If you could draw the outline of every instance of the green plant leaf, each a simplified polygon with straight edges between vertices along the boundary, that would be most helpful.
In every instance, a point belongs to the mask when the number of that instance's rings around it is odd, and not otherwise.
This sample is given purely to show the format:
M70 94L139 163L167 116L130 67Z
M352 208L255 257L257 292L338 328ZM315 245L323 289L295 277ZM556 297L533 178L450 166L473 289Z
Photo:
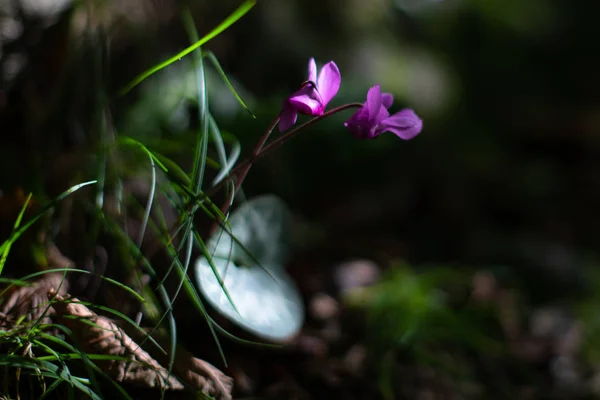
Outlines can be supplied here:
M17 230L20 225L23 216L28 206L32 196L31 192L26 199L17 218L13 227L13 232ZM2 272L11 247L14 242L9 240L4 248L0 257L0 276Z
M203 57L207 57L211 62L226 85L239 103L250 115L253 118L257 118L241 98L231 83L221 66L216 57L212 52L208 51L203 51Z
M246 14L256 4L256 0L247 0L228 17L215 28L195 43L174 56L164 61L145 71L136 77L120 91L120 95L125 95L132 89L147 78L160 70L179 60L190 53L214 38L228 28Z
M276 197L268 195L254 199L246 203L233 213L229 221L232 232L228 233L221 229L216 232L207 245L212 254L212 263L205 257L199 258L196 263L196 278L201 291L211 304L222 314L240 326L260 337L275 341L284 340L296 334L301 328L304 316L304 310L302 300L295 285L284 269L290 250L291 225L292 215L282 201ZM231 302L223 289L222 284L231 296Z
M0 247L0 253L5 253L7 248L11 246L17 239L51 208L52 208L61 201L68 196L83 187L86 186L97 183L97 181L93 180L76 185L71 187L61 194L51 202L43 207L40 212L39 212L19 229L14 231L10 236Z

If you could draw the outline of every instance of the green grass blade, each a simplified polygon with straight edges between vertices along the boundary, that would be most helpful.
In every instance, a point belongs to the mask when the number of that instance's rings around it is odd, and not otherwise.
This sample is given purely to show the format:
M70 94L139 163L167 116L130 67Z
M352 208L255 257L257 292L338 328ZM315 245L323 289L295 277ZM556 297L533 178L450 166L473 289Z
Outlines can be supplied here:
M181 185L188 187L191 183L189 176L174 161L159 153L153 151L153 154L160 163L160 164L164 166L163 171L166 172L170 180L175 180Z
M7 355L0 355L0 365L11 367L13 368L18 367L32 370L36 372L41 370L43 376L47 376L56 379L61 379L67 382L94 400L103 400L90 388L82 383L81 379L74 377L66 367L61 368L47 361L43 361L24 357Z
M7 258L10 251L12 245L16 239L12 240L8 240L6 245L2 252L0 259L0 275L1 275ZM31 192L26 199L17 218L13 227L13 232L19 228L20 224L23 216L28 206L32 196Z
M167 308L161 320L166 317L168 318L169 331L170 335L169 358L169 364L167 369L170 375L174 362L176 351L176 341L177 335L176 322L172 310L172 302L164 285L160 285L157 287L158 295ZM149 262L132 240L117 224L109 220L105 220L105 223L112 225L106 227L116 233L126 246L132 255L152 278L156 278L157 276L156 272ZM156 328L156 326L149 334L151 335Z
M72 268L56 268L37 272L33 273L21 278L18 282L23 282L45 274L57 272L75 273L92 274L90 271ZM122 283L110 278L100 275L99 276L100 278L110 283L115 285L131 294L138 299L143 303L147 301L133 289ZM0 298L13 286L15 286L15 283L11 283L10 285L3 290L0 294Z
M137 140L133 138L126 136L120 136L117 142L118 144L127 145L139 148L142 151L148 154L152 159L163 171L168 172L169 170L161 161L158 157L155 156L153 152L148 149L144 144Z
M282 348L284 345L278 344L263 343L245 339L240 338L231 333L219 325L210 317L209 317L219 333L233 341L240 344L257 347L271 348L275 349L276 348Z
M195 239L200 248L203 255L208 262L223 292L235 311L239 314L239 312L230 295L221 276L213 262L213 258L201 237L199 233L195 229L194 231Z
M151 166L151 184L150 191L142 220L142 224L140 228L139 236L137 239L137 244L139 248L141 248L150 216L154 199L156 188L157 179L156 172L156 168L153 155L144 145L144 149L149 158Z
M241 98L233 86L222 68L215 55L210 51L203 51L203 56L208 58L212 63L215 68L229 89L236 99L245 110L250 114L252 118L257 118Z
M98 304L81 301L79 303L84 305L91 309L98 309L115 316L125 321L140 333L144 336L144 341L149 340L159 350L166 355L167 353L154 338L147 333L144 329L137 325L137 323L130 318L124 314L116 310L109 307L98 305Z
M43 207L41 211L37 213L37 214L18 230L13 232L10 236L0 247L0 253L4 253L6 251L6 247L9 247L13 243L43 215L50 209L54 207L58 203L71 194L83 187L94 184L98 181L94 180L75 185L64 192L48 204Z
M201 313L205 318L210 331L217 346L218 351L221 358L225 366L227 366L227 363L224 352L215 330L215 326L218 326L210 317L199 296L194 286L191 282L188 276L184 277L184 288L192 301L194 305Z
M44 399L52 393L59 385L63 383L63 381L59 380L55 380L46 390L40 397L39 400L43 400Z
M232 147L231 152L228 158L226 157L225 144L225 138L219 129L214 118L210 117L210 130L217 149L218 154L221 165L221 169L215 178L213 179L212 186L214 186L226 177L227 177L237 161L241 153L241 146L239 141L231 135L228 137L228 141L232 143ZM231 186L235 186L233 182L230 182Z
M218 179L221 175L225 177L228 173L227 167L228 163L224 140L214 118L210 115L209 125L211 136L216 148L219 161L220 165L220 171L218 175L214 178L212 186L214 186L216 181L223 178Z
M160 63L137 76L126 86L120 91L120 95L124 95L144 80L158 71L179 60L193 51L197 49L224 31L246 14L256 4L256 0L247 0L228 17L215 28L206 35L184 50L172 57Z
M124 399L132 400L132 399L121 385L118 384L115 380L111 378L95 364L90 361L85 352L76 348L67 342L61 339L43 332L38 332L39 336L49 341L57 344L65 348L74 354L79 354L83 363L84 367L88 373L89 376L93 376L94 372L102 376L116 388ZM73 332L63 325L55 324L49 324L44 327L52 327L57 329L64 333L67 336L73 338Z
M208 147L208 99L206 85L206 80L201 50L198 46L198 51L194 53L193 61L195 68L198 92L199 120L201 124L201 128L196 143L196 148L192 173L192 182L193 188L191 188L194 193L198 193L201 191L206 163ZM198 42L198 37L194 22L190 12L186 9L183 15L183 21L191 42Z

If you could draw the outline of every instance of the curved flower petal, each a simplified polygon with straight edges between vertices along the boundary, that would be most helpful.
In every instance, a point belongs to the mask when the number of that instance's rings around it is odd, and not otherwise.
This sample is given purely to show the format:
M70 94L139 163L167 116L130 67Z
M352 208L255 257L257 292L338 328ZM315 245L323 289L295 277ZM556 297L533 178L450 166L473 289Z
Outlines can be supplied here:
M379 110L379 111L376 116L377 117L372 118L372 123L374 126L379 124L391 115L389 113L387 109L387 108L382 105Z
M386 109L391 107L392 104L394 99L392 94L388 93L382 93L381 96L381 100L382 104Z
M382 103L380 85L375 85L369 89L367 95L367 99L365 104L368 110L369 121L376 121L381 109Z
M378 133L382 133L388 131L393 133L402 139L407 140L412 139L421 132L423 126L422 121L415 113L412 109L404 109L383 120L377 129Z
M314 58L310 58L309 62L308 71L308 81L313 82L315 85L317 82L317 68L316 63Z
M280 114L279 125L279 131L282 132L286 131L294 125L297 119L297 114L295 110L288 102L284 102L282 110Z
M324 65L319 75L317 83L317 88L322 100L323 110L326 106L337 93L340 87L341 81L341 76L338 68L336 64L331 60L330 62Z
M299 113L311 116L322 115L324 110L324 108L320 101L316 99L309 94L301 94L291 97L288 101L291 106Z
M368 139L372 138L372 129L373 125L369 120L369 112L366 106L362 105L344 124L344 126L349 129L349 130L354 137L358 139Z

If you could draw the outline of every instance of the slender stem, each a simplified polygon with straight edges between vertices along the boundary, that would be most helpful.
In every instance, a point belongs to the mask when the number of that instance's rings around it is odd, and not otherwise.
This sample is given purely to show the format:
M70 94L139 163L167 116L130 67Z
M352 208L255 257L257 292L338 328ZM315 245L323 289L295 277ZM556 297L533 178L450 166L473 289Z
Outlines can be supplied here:
M265 156L289 140L295 137L304 129L314 124L323 119L342 111L352 108L358 108L364 105L361 103L350 103L333 109L298 126L265 146L264 144L277 123L279 119L277 118L271 125L265 134L261 139L250 157L242 161L234 168L230 171L228 179L223 180L208 190L202 197L209 197L222 188L228 180L237 178L236 191L248 172L249 168L252 164Z
M273 130L279 121L279 115L270 125L265 133L260 139L253 151L250 157L251 160L256 159L262 152L263 147L268 139ZM239 168L239 173L237 172L238 166L231 171L236 174L237 178L235 187L234 194L238 191L241 185L249 171L252 164L252 162L249 162L241 168Z
M193 192L185 185L181 185L180 188L185 191L190 198L192 204L212 196L220 190L226 184L237 177L237 182L233 194L238 190L242 182L245 178L252 164L265 156L289 140L296 136L299 132L321 120L337 113L352 108L359 108L364 105L361 103L352 103L340 106L310 120L286 133L282 136L274 140L266 146L264 146L268 138L279 121L279 116L274 120L256 145L250 157L241 162L229 172L228 176L206 191L198 195ZM170 233L174 233L178 226L174 225L169 230ZM217 220L217 224L210 230L212 234L216 228L221 222ZM225 204L222 210L228 205L231 201Z
M351 103L333 109L297 127L286 134L274 140L270 143L262 148L259 154L248 160L250 164L265 156L296 136L305 128L323 119L341 111L351 108L358 108L364 105L361 103ZM235 168L234 170L231 172L235 172Z
M234 199L236 194L240 188L242 183L247 175L253 163L247 163L241 168L235 168L237 178L235 186L233 190L227 200L221 208L222 215L226 215ZM251 155L251 159L256 158L260 154L262 149L269 137L275 127L279 121L279 115L271 123L266 131L261 138L260 138ZM211 236L217 228L218 224L214 224L211 230ZM225 182L225 180L221 182Z

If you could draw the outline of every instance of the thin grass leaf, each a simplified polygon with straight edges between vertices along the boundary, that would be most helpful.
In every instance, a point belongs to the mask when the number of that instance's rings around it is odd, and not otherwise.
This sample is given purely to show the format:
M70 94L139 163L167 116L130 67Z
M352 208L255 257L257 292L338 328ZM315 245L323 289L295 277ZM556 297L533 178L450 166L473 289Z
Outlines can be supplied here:
M43 400L44 399L49 395L57 388L64 382L60 380L55 380L46 390L40 397L39 400Z
M37 213L37 214L18 230L13 232L10 236L0 247L0 253L4 253L6 251L6 247L11 245L30 227L50 209L54 207L57 203L61 201L68 196L83 187L97 183L96 179L73 186L64 192L48 204L43 207L41 211Z
M154 158L151 152L144 146L143 148L147 154L149 158L151 165L151 183L150 192L148 197L147 202L142 221L142 227L141 225L139 236L137 240L137 245L141 248L149 219L155 194L157 178L156 173L156 169L155 165Z
M176 322L172 311L172 302L164 285L159 285L157 288L158 294L161 299L167 308L163 316L168 318L169 329L170 333L169 364L167 369L170 377L176 352L176 339L177 335ZM106 219L104 223L111 224L112 232L116 232L120 240L125 244L132 255L143 266L146 271L152 278L156 278L157 276L156 272L147 259L127 234L115 223ZM151 335L155 328L149 333Z
M72 353L79 354L83 363L84 367L88 373L89 376L94 376L94 373L99 374L111 383L120 393L123 398L131 400L132 399L123 388L96 365L87 358L87 353L81 350L76 348L63 340L52 335L40 332L39 335L47 340L58 344L66 348ZM63 325L53 324L49 324L46 326L55 328L61 331L66 335L74 339L73 336L72 331Z
M142 151L148 154L153 160L163 171L168 172L168 168L162 163L160 159L155 156L153 152L148 149L144 144L137 140L133 138L126 136L120 136L118 139L118 144L127 145L139 148Z
M45 274L59 272L70 272L86 274L93 274L90 271L72 268L57 268L37 272L27 275L19 280L21 282L29 280ZM138 299L143 303L147 301L133 289L122 283L110 278L106 277L100 274L98 277L126 291L131 294ZM8 290L12 288L16 284L12 283L8 286L0 293L0 298L2 298Z
M248 256L251 260L253 262L258 266L265 270L268 274L268 270L263 267L261 262L255 257L245 245L234 236L232 232L232 228L228 221L226 216L222 212L209 198L205 198L202 200L196 200L196 204L201 207L203 207L203 211L218 224L220 228L226 232L230 237L234 243L238 245ZM202 203L203 201L207 203L213 212L207 209ZM216 219L218 215L219 219Z
M227 177L237 161L241 153L241 147L240 143L236 138L232 136L229 138L232 143L232 148L229 157L226 156L224 136L221 133L212 115L210 118L210 130L217 149L218 155L222 166L217 176L213 179L212 186L214 186L226 177ZM230 181L230 186L235 187L234 183Z
M184 288L192 301L194 305L201 313L205 318L210 331L212 336L215 341L220 356L226 368L228 364L226 360L225 355L219 340L216 334L215 327L219 325L210 317L200 298L200 297L195 288L187 276L186 275L184 283Z
M282 348L284 345L257 342L245 339L240 338L234 335L219 325L210 317L212 322L218 331L224 336L237 343L245 345L261 347L270 348Z
M142 296L135 290L124 284L114 279L104 276L98 276L105 281L110 283L126 291L131 294L143 303L146 303L146 299Z
M17 218L13 227L13 233L17 230L20 225L23 216L28 206L32 196L31 192L27 197L20 212L17 217ZM3 250L0 259L0 275L1 275L7 258L10 251L12 245L16 239L7 241L7 244Z
M216 122L212 116L210 116L209 126L210 130L211 137L215 145L220 164L220 171L218 175L214 178L212 186L215 186L215 181L222 173L224 177L228 174L227 165L228 165L228 161L223 138Z
M79 353L65 353L61 354L46 356L42 356L36 357L37 360L44 361L60 361L77 360L81 360L85 358ZM113 361L129 361L130 359L126 357L114 355L96 354L88 354L84 357L90 360Z
M57 361L59 361L61 365L61 369L65 367L64 361L60 359L60 354L55 351L49 346L37 339L32 339L32 343L36 345L36 347L41 348L47 352L52 356L57 358ZM35 357L39 359L41 357Z
M199 118L201 125L201 129L199 133L199 137L196 143L196 148L192 173L192 182L193 188L190 187L195 194L201 192L206 163L208 144L208 113L208 99L206 85L206 80L201 49L198 46L198 51L194 52L193 57L193 63L195 67L196 77L198 88L197 90L198 94ZM187 8L182 15L184 24L191 42L198 42L198 36L192 16Z
M197 49L224 31L246 14L256 4L256 0L247 0L228 17L215 28L206 35L184 50L172 57L158 64L137 76L126 86L120 91L120 95L124 95L144 80L158 71L179 60L193 51Z
M175 162L163 155L156 152L151 153L154 155L160 164L164 166L163 171L165 171L170 180L176 179L179 183L185 186L190 186L191 182L189 177Z
M201 249L201 250L211 266L223 291L228 299L233 308L237 311L237 309L215 266L202 238L194 227L192 219L188 219L184 224L186 225L186 237L191 233ZM183 266L178 257L182 250L182 246L186 244L189 246L193 244L193 239L181 242L183 243L176 251L169 241L166 245L173 260L171 265L165 276L161 281L161 284L163 284L167 276L172 272L173 268L180 268L180 275L187 276L187 272L189 268L191 249L188 249ZM182 286L182 280L180 282L173 297L174 302L178 296Z
M81 382L80 378L74 377L70 372L66 366L61 368L47 361L45 361L17 356L4 355L0 355L0 365L2 365L14 368L15 367L32 370L36 372L42 369L42 376L46 376L55 379L61 379L67 382L94 400L101 400L103 399L90 388Z
M96 304L82 301L79 302L84 305L85 305L89 308L101 310L105 312L116 316L125 321L132 326L139 332L144 336L144 341L147 339L159 349L162 353L166 355L167 353L153 337L151 336L134 321L130 318L124 314L118 311L111 308Z
M41 348L47 352L52 356L49 357L55 357L57 361L61 359L61 354L57 352L49 346L37 339L33 339L32 341L36 346L37 347ZM43 356L41 357L35 357L40 360Z
M108 328L104 328L99 325L95 322L88 319L73 315L64 315L61 317L65 319L76 320L82 323L101 330L109 332L114 332L114 330Z
M254 120L256 117L246 104L244 102L234 88L221 66L213 52L206 50L202 51L203 56L208 58L212 63L215 68L229 89L236 99L242 106L251 116Z
M97 181L97 185L95 199L96 208L100 209L104 208L105 194L106 176L108 161L107 149L105 144L106 140L106 130L102 130L101 138L100 155L100 160L98 164Z
M235 311L239 313L238 309L233 302L232 298L229 293L229 292L213 261L213 256L209 253L208 249L205 244L197 230L194 230L195 239L203 255L208 262L223 292Z
M166 247L174 261L176 265L175 269L180 275L180 279L183 279L183 286L186 292L192 301L192 303L200 312L204 317L207 322L209 329L217 347L219 353L223 361L225 366L227 366L227 362L221 345L216 333L213 325L214 321L210 317L207 312L195 288L187 275L183 273L184 268L182 267L178 258L178 252L169 240ZM164 319L167 314L165 312L158 322L149 333L150 336L157 329L160 322ZM123 240L130 241L130 237L127 237ZM168 307L172 307L171 303ZM157 277L154 272L154 277ZM161 285L160 288L165 287Z
M66 277L67 271L65 271L57 288L56 289L54 294L50 300L46 305L44 310L36 320L33 325L31 329L34 330L39 326L44 318L51 308L51 307L54 302L56 295L59 293L62 286L65 281Z
M31 284L23 281L19 279L4 278L0 277L0 284L9 284L15 286L27 286Z
M99 394L101 392L100 386L96 378L96 373L104 374L89 358L86 352L79 348L73 346L69 343L59 337L47 334L43 332L39 332L39 336L52 343L54 343L70 351L71 353L78 354L83 364L83 366L87 374L87 376L91 378L92 385ZM61 325L57 325L61 327L60 330L64 332L76 343L78 343L71 330ZM66 365L63 360L59 360L65 369Z
M164 286L160 286L158 289L160 297L162 297L163 303L169 306L165 314L168 318L169 329L170 333L169 337L170 339L170 343L169 363L167 368L168 376L170 376L175 362L175 357L177 345L177 328L175 319L172 310L172 302Z

